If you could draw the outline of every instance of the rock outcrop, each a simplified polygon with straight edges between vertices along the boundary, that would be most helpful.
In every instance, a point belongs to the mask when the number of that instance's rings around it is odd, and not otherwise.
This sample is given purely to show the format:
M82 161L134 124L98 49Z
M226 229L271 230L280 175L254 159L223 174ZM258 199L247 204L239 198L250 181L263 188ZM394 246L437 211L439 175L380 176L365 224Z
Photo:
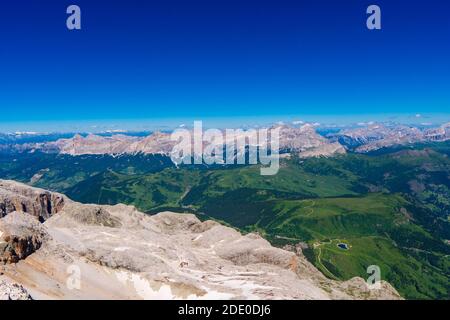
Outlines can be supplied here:
M44 239L47 235L42 224L34 216L21 212L13 212L0 220L0 263L16 263L30 255L39 249Z
M0 233L15 234L16 238L27 239L26 243L32 245L13 249L17 258L7 260L14 263L0 266L1 279L22 285L34 299L268 299L400 299L398 294L388 283L382 282L382 289L376 291L368 290L363 279L356 278L346 282L333 281L326 278L300 254L272 247L269 242L255 234L242 235L237 231L213 221L202 222L193 215L165 212L152 216L141 213L133 207L124 205L106 206L80 204L66 199L62 208L40 225L32 209L28 218L26 212L12 212L0 221ZM0 183L0 191L22 190L22 196L28 195L27 201L37 201L35 195L43 191L8 181ZM62 197L56 194L50 196Z
M11 283L7 281L0 279L0 301L3 300L32 300L32 299L28 292L20 285L15 283Z
M282 126L280 132L280 149L299 154L302 157L306 158L310 157L329 156L336 154L341 154L346 152L343 146L338 142L331 142L327 139L316 132L314 126L310 124L305 124L298 128L285 126Z
M15 181L0 180L0 217L3 217L12 212L25 212L36 217L40 220L43 221L62 210L67 200L66 196L56 193L52 193L48 191L36 188L29 188L28 186L14 182Z

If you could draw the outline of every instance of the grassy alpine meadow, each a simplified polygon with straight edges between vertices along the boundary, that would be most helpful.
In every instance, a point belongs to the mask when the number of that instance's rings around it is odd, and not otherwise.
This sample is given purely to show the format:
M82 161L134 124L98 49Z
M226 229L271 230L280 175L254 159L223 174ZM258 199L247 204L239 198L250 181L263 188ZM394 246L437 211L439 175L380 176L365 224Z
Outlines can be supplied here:
M403 296L413 299L443 297L448 293L448 250L443 243L419 225L415 224L406 214L407 202L398 195L385 195L377 194L363 197L347 198L320 199L296 201L281 201L274 206L275 216L272 220L261 221L255 226L255 230L260 230L275 243L281 244L305 241L309 247L304 254L327 276L336 279L347 280L357 275L367 279L367 266L376 265L381 268L382 278L394 285Z

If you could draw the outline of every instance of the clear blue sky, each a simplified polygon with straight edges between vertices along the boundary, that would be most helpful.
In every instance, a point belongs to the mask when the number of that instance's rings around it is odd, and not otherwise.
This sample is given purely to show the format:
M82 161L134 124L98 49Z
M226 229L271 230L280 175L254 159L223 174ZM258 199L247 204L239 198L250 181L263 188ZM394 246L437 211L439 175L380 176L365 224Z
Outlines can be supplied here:
M139 119L143 118L259 116L303 114L327 115L401 113L450 113L450 5L448 1L437 0L417 1L395 0L382 1L336 0L255 1L231 0L162 0L156 1L126 0L73 0L69 1L31 0L2 1L0 12L0 122L105 119ZM65 26L66 6L77 3L82 9L82 31L68 31ZM382 9L382 31L366 30L366 7L377 3Z

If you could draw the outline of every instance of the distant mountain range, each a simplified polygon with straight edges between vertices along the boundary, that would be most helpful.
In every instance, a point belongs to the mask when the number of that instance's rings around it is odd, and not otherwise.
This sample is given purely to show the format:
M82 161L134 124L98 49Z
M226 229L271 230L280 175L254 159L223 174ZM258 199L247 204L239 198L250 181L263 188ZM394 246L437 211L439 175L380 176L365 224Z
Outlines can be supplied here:
M344 153L348 151L364 153L388 147L405 145L423 142L450 141L450 123L430 129L423 129L413 126L400 125L372 124L362 127L341 130L337 132L321 135L317 132L314 125L306 123L299 126L291 126L283 125L273 126L280 128L280 148L282 152L296 153L303 157L327 156ZM127 154L160 154L169 155L176 143L170 139L170 133L162 132L155 132L147 135L113 134L91 134L85 135L75 134L50 134L40 135L36 133L21 133L5 135L0 135L0 152L32 152L39 151L47 153L56 153L72 155L95 155L108 154L112 155Z
M332 134L328 136L331 140L337 141L349 149L353 149L354 151L363 153L388 147L406 145L421 142L437 142L450 140L450 122L439 127L430 129L422 130L416 127L402 125L392 126L388 126L381 124L374 124L361 128L346 130L344 130L336 134Z

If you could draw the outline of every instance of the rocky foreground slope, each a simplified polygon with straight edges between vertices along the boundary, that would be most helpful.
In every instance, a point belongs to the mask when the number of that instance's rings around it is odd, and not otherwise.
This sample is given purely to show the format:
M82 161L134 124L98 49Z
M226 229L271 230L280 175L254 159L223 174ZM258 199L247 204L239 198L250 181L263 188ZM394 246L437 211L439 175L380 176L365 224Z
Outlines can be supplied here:
M369 291L363 279L355 278L346 282L338 282L327 279L304 258L301 252L295 253L272 247L268 242L255 234L242 235L235 230L211 221L200 222L194 215L165 212L151 217L140 212L133 207L123 205L109 206L87 205L74 202L62 195L31 187L11 181L0 180L0 254L0 299L236 299L400 299L399 295L388 283L382 282L382 289Z

